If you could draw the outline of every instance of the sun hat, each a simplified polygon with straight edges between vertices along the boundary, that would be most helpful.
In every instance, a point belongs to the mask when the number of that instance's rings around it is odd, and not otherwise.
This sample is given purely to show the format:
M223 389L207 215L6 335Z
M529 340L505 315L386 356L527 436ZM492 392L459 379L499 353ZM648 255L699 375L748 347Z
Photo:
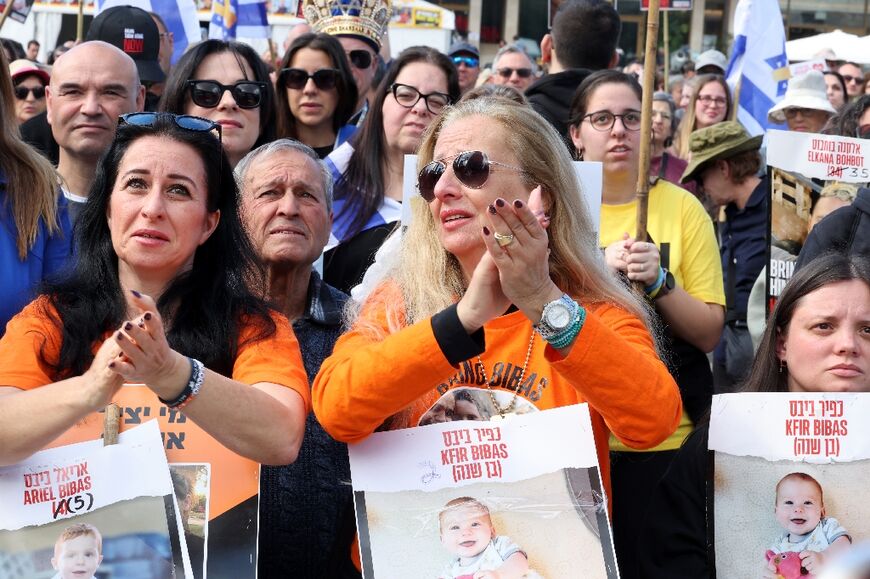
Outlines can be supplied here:
M823 73L816 70L811 70L804 74L789 79L787 90L782 100L768 111L768 121L775 123L785 123L785 110L789 108L799 108L820 110L832 114L837 113L826 97L826 86Z
M697 179L704 166L713 161L721 159L727 159L744 152L759 149L763 139L763 135L751 136L739 122L733 121L724 121L711 126L694 131L690 136L689 145L691 159L680 181L684 183Z

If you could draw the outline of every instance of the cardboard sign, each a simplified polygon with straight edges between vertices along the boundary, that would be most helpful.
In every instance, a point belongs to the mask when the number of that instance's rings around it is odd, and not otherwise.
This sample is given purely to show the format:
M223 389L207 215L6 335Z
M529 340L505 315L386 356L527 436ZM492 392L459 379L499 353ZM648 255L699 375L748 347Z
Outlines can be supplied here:
M504 563L521 565L527 578L576 576L576 570L582 568L584 578L617 578L617 571L587 404L511 416L499 421L461 420L375 434L349 448L364 578L434 577L447 578L470 577L476 572L498 570ZM468 525L475 530L459 536Z
M5 579L30 579L34 577L131 577L147 569L149 577L189 577L178 555L184 550L169 470L156 420L120 435L119 444L105 447L99 440L65 446L37 453L21 463L0 468L0 574Z
M849 540L862 541L870 532L870 510L865 501L866 481L870 472L870 398L865 394L843 394L743 393L715 396L711 411L709 449L714 451L714 537L717 575L723 577L759 577L770 558L784 577L800 576L808 553L823 553L824 563L814 567L811 576L815 576L834 560L851 548Z
M659 9L662 11L692 11L692 0L660 0L660 5ZM649 0L641 0L641 11L649 11Z

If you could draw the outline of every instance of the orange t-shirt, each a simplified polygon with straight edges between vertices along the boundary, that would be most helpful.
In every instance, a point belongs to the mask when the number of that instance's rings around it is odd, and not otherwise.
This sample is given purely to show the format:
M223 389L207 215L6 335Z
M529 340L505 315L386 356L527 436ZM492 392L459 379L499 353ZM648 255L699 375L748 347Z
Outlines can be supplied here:
M672 433L678 425L682 408L678 387L655 351L653 342L644 324L636 317L613 305L588 305L586 320L569 354L565 358L536 335L526 370L522 371L533 327L521 311L494 319L485 325L486 351L480 356L485 374L493 389L518 394L517 407L530 405L541 410L585 402L589 404L602 480L610 493L608 438L611 432L626 445L640 449L654 447ZM331 356L324 362L313 384L312 398L315 414L327 432L339 441L356 442L373 433L388 417L411 407L410 424L415 424L440 394L457 387L486 388L476 358L454 367L445 358L435 338L429 319L409 326L378 341L355 327L339 339ZM386 328L385 314L368 308L361 313Z

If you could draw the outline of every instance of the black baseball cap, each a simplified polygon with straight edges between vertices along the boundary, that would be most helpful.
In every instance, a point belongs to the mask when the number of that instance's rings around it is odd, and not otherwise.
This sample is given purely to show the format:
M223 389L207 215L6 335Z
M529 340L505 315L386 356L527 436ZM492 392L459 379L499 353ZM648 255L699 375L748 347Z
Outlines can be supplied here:
M160 45L159 29L149 13L139 8L131 6L116 6L102 11L94 19L88 31L86 41L100 40L116 46L127 54L135 61L141 82L146 83L163 82L166 76L160 67L158 58Z

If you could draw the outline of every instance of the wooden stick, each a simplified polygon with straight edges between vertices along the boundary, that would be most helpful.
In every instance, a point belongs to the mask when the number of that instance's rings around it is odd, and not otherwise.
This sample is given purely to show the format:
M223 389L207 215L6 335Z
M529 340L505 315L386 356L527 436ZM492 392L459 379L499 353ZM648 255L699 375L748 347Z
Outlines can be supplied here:
M83 13L85 0L78 0L78 7L76 33L76 44L80 43L84 40L83 29L83 23L84 15Z
M105 407L103 435L104 446L113 445L118 443L118 439L120 423L121 411L120 406L115 403L111 403Z
M663 83L665 92L670 92L669 81L670 66L669 43L669 11L663 11L662 20L663 18L663 35L664 57L664 75Z
M272 65L276 70L276 74L281 72L277 70L278 66L278 61L276 48L274 40L270 37L268 40L268 44L270 56L270 58Z
M653 93L654 91L657 49L659 10L659 0L649 0L646 34L646 47L644 61L644 72L641 115L642 119L640 130L640 156L637 183L637 216L636 239L644 242L647 237L648 200L650 180L649 173L652 142L652 131L651 126ZM639 281L636 285L643 289L643 283Z
M9 12L10 14L14 1L14 0L6 0L5 8L3 12L0 16L0 30L7 19Z

